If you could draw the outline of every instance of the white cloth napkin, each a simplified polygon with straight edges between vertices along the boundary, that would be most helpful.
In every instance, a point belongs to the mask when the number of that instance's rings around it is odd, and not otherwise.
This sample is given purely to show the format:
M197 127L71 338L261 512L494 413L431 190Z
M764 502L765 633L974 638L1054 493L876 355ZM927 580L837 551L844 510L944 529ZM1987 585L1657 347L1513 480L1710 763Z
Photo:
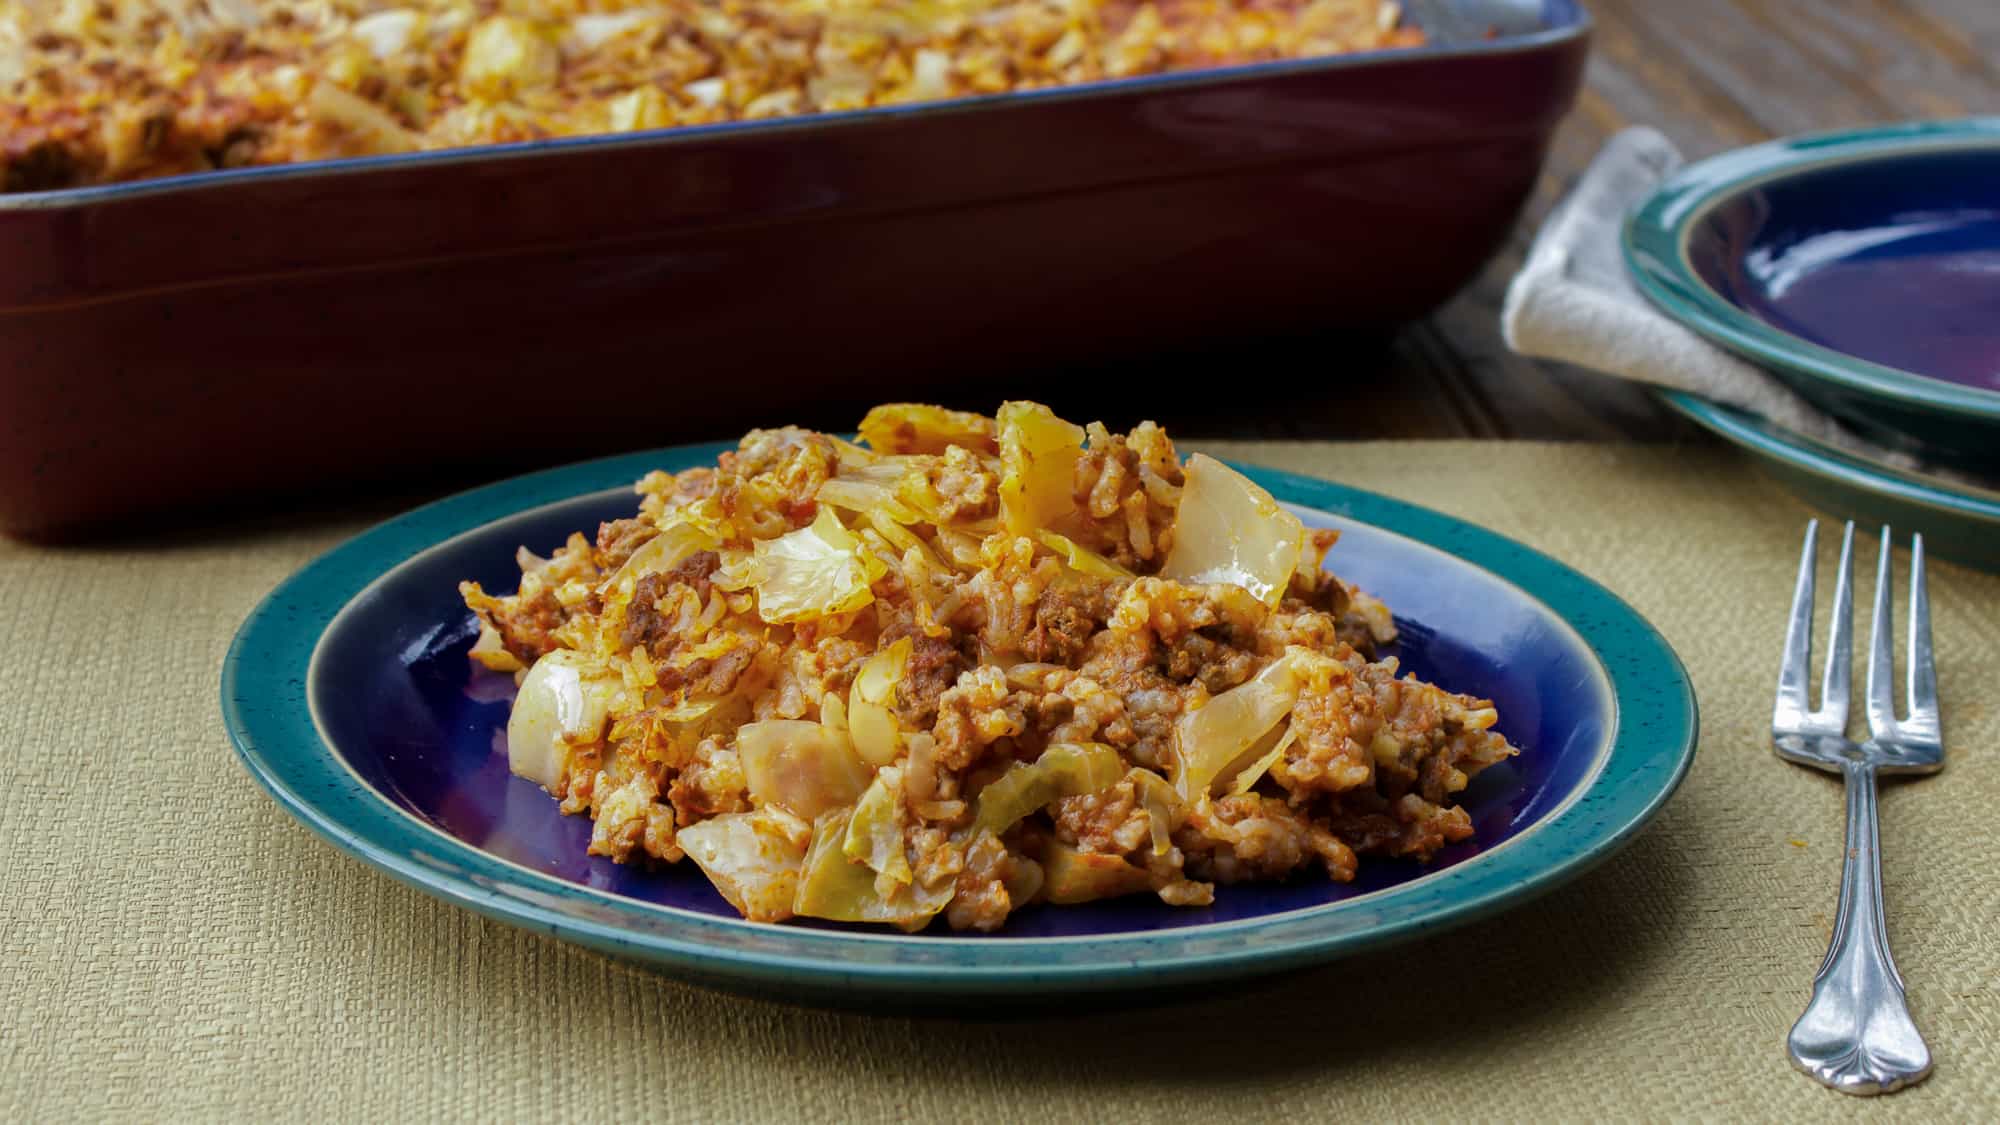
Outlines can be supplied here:
M1931 468L1904 452L1887 449L1854 435L1770 374L1716 346L1655 308L1636 288L1627 271L1619 244L1624 217L1683 163L1679 153L1660 132L1642 125L1616 133L1584 173L1569 197L1550 214L1507 293L1501 320L1507 344L1519 354L1562 361L1619 377L1686 392L1749 411L1804 436L1901 468L1958 476Z

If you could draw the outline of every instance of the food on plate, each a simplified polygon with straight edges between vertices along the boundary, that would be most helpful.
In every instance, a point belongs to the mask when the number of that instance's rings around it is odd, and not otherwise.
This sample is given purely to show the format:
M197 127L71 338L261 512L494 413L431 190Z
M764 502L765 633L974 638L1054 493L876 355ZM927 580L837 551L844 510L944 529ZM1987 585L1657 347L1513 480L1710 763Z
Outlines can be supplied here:
M1386 0L506 0L0 0L0 191L44 190L226 168L767 118L1068 85L1143 74L1419 44L1424 37Z
M1211 903L1216 884L1310 876L1350 881L1362 856L1427 858L1474 830L1455 797L1479 771L1517 752L1497 730L1493 704L1399 675L1390 610L1321 567L1338 533L1306 527L1255 483L1212 457L1180 458L1164 431L1148 422L1123 435L1067 422L1037 403L1007 402L991 417L905 403L877 407L860 424L859 443L795 428L753 431L713 466L640 479L638 514L574 534L547 559L521 549L519 590L497 596L468 581L459 588L481 627L471 658L520 681L507 732L510 767L595 824L589 851L622 862L693 863L747 919L792 918L994 930L1021 906L1150 893L1175 906Z

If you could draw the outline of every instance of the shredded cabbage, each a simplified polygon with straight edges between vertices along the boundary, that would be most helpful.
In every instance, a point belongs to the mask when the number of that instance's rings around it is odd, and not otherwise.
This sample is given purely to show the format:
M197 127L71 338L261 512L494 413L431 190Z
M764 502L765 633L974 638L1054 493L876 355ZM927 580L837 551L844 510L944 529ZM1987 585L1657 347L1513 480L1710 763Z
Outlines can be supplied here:
M1002 525L1013 535L1030 535L1073 513L1076 507L1073 493L1075 468L1081 454L1085 430L1058 417L1044 405L1027 402L1007 402L996 413L1003 473L998 490Z
M880 536L898 555L913 549L925 555L928 561L939 562L928 546L909 526L926 522L928 517L911 507L890 485L871 480L835 478L825 482L816 494L817 501L854 513L871 530Z
M1132 572L1056 532L1043 529L1035 532L1035 537L1045 546L1063 558L1071 569L1088 576L1117 579L1131 579L1136 577Z
M1284 596L1301 556L1305 534L1301 521L1280 507L1270 494L1230 467L1198 453L1189 462L1170 549L1160 572L1162 577L1193 583L1228 583L1241 586L1274 608Z
M1134 767L1127 776L1133 783L1141 805L1148 815L1153 855L1165 856L1171 848L1171 832L1180 827L1186 817L1185 806L1172 786L1157 774L1144 768Z
M1175 726L1174 776L1175 790L1184 802L1192 803L1209 792L1211 786L1228 779L1259 755L1260 744L1295 707L1299 690L1296 658L1289 652L1267 666L1252 679L1211 698L1204 706L1184 714Z
M737 730L737 749L751 798L759 805L777 804L800 816L813 819L828 810L853 804L870 784L869 772L845 739L826 724L800 720L769 720L744 724Z
M853 443L834 435L826 435L834 447L839 475L846 476L853 472L863 471L883 461L883 455L864 446Z
M717 815L680 829L674 840L700 868L721 894L746 917L754 921L781 921L792 916L807 842L806 826L777 810L763 809L754 812Z
M759 540L749 567L761 619L774 624L795 622L855 611L873 602L872 583L886 572L886 564L861 548L859 540L842 525L830 506L821 508L813 524L770 540Z
M817 501L860 514L881 513L897 524L908 525L923 522L924 517L904 503L888 485L872 481L836 478L823 482L816 494Z
M870 454L870 460L840 458L837 479L859 483L880 485L899 493L909 481L924 479L924 467L933 460L929 455Z

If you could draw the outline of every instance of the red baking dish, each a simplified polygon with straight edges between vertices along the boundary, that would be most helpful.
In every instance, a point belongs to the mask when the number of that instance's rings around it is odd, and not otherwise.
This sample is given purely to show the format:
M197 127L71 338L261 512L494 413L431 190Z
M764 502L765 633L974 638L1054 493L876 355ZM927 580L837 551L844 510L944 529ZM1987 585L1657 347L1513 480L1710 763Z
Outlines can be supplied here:
M1333 330L1390 324L1423 314L1468 281L1505 237L1537 176L1552 129L1576 96L1590 23L1577 4L1462 0L1408 6L1431 40L1427 47L1141 78L892 109L193 175L105 187L0 196L0 529L45 538L226 499L291 494L457 466L524 466L776 422L814 402L907 396L983 379L1004 397L1007 376L1305 327Z

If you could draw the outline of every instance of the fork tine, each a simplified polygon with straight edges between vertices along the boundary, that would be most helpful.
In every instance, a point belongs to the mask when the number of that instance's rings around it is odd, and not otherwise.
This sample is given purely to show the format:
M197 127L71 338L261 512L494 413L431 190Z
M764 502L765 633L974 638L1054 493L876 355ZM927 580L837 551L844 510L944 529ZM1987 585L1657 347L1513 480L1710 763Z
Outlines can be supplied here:
M1886 524L1882 529L1877 571L1866 685L1866 712L1871 735L1878 739L1894 739L1897 725L1893 692L1893 597L1891 589L1893 534Z
M1923 537L1920 533L1914 536L1911 557L1910 619L1907 662L1907 706L1911 724L1922 726L1933 739L1939 735L1940 718L1932 640L1930 603L1928 595Z
M1781 664L1777 696L1777 722L1781 725L1797 723L1810 712L1809 692L1815 587L1815 569L1818 521L1814 519L1808 522Z
M1817 718L1843 728L1849 706L1852 660L1853 600L1852 554L1854 523L1848 520L1844 532L1833 605L1828 657L1823 679L1821 703Z

